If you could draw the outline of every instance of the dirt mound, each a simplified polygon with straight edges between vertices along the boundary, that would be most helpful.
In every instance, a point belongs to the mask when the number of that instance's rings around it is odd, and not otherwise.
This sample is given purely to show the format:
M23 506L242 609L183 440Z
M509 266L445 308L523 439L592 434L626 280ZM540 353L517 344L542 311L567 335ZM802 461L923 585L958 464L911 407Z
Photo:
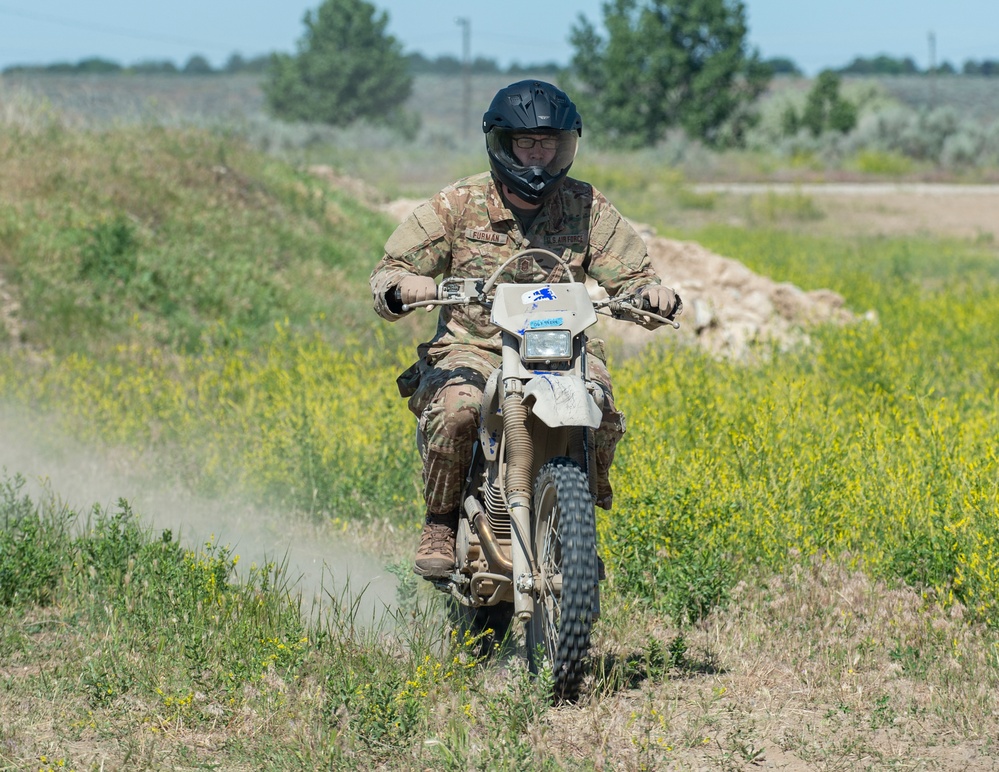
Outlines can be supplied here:
M426 199L398 199L387 203L383 204L378 208L400 223L403 220L421 203Z
M322 180L331 186L344 191L353 197L367 204L382 207L391 205L385 205L383 196L377 189L360 179L342 174L330 165L311 165L305 170L310 174ZM415 207L415 202L408 211Z
M755 344L762 344L784 350L809 343L807 328L822 323L848 324L863 319L877 321L871 310L861 317L848 310L843 297L828 289L805 291L790 283L779 283L751 271L738 261L713 253L699 244L658 237L649 225L631 223L646 242L653 266L666 284L676 289L685 302L678 333L686 342L701 346L719 357L743 359ZM652 341L661 331L648 331L631 324L602 319L598 328L600 336L622 342L627 349L635 350ZM413 199L400 199L380 205L380 209L398 221L403 220L421 201ZM594 298L607 297L597 286L589 285Z
M736 260L713 253L699 244L657 237L649 226L633 223L646 242L654 268L666 284L677 290L684 302L678 334L717 355L732 358L743 358L755 343L764 343L783 351L808 342L807 328L824 323L846 324L857 321L858 317L847 308L843 297L830 290L822 289L805 292L791 283L779 283L755 273ZM620 339L631 346L643 346L654 334L631 325L612 324L601 331L608 337ZM869 311L863 318L874 321L874 315Z

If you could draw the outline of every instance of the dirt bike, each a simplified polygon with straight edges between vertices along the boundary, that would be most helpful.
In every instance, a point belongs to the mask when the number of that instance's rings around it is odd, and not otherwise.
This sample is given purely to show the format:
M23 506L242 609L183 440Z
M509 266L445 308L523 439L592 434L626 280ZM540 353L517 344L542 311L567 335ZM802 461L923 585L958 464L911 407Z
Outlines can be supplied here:
M479 434L464 489L456 542L456 568L449 577L434 581L436 587L455 599L473 627L502 637L514 617L524 623L528 668L535 674L550 666L556 701L576 700L582 681L592 628L599 615L599 572L595 519L596 477L593 432L601 423L603 390L587 376L586 330L596 323L598 313L638 322L647 317L678 328L679 324L642 308L638 296L592 301L585 284L575 281L567 263L546 249L523 250L499 266L488 279L446 278L438 286L437 299L411 304L405 309L436 305L479 305L491 310L491 323L502 330L502 362L487 380L480 415ZM505 268L517 260L540 257L554 261L567 282L520 284L498 282Z

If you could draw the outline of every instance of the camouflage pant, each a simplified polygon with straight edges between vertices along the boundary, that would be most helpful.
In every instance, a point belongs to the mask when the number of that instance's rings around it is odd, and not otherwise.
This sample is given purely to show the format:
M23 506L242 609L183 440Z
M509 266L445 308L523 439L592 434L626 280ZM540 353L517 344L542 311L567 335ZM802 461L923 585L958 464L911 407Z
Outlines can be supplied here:
M461 349L453 350L423 370L419 386L408 402L410 409L417 417L423 463L424 495L428 512L439 514L451 512L459 507L463 484L470 464L477 435L482 397L487 378L499 364L501 357L483 352ZM603 361L591 354L588 358L590 377L602 386L605 395L602 421L596 432L595 447L597 482L597 505L609 510L612 502L612 490L609 481L609 473L617 443L625 432L625 416L616 410L612 396L610 375Z

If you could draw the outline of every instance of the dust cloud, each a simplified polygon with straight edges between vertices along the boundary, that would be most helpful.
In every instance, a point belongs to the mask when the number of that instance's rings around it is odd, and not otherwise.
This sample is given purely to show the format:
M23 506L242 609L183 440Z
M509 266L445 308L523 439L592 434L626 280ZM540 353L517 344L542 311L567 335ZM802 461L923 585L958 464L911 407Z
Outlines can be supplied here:
M283 565L294 594L301 593L304 614L317 612L333 598L342 603L356 604L356 623L378 625L385 621L396 600L396 578L386 569L386 561L375 556L369 539L362 543L351 533L302 522L301 517L243 502L235 495L228 500L201 498L157 475L155 461L137 462L132 454L86 445L61 435L51 421L0 404L0 479L22 475L27 483L22 491L37 501L51 494L85 520L95 506L114 512L120 499L125 499L143 523L156 534L168 528L187 549L200 550L210 538L240 557L238 568L244 572L253 564L263 565L269 562Z

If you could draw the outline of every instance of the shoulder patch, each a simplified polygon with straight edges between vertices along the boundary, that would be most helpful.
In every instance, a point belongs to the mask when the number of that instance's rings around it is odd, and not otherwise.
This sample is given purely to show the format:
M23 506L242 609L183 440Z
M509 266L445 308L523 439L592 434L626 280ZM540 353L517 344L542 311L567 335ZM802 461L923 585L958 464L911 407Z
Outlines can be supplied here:
M386 242L385 251L389 256L398 257L405 255L439 240L445 236L444 226L430 202L423 202L415 208L411 215L400 224Z
M590 236L590 246L598 251L603 251L606 247L612 236L619 222L619 218L614 216L611 211L603 211L595 213L591 227Z

